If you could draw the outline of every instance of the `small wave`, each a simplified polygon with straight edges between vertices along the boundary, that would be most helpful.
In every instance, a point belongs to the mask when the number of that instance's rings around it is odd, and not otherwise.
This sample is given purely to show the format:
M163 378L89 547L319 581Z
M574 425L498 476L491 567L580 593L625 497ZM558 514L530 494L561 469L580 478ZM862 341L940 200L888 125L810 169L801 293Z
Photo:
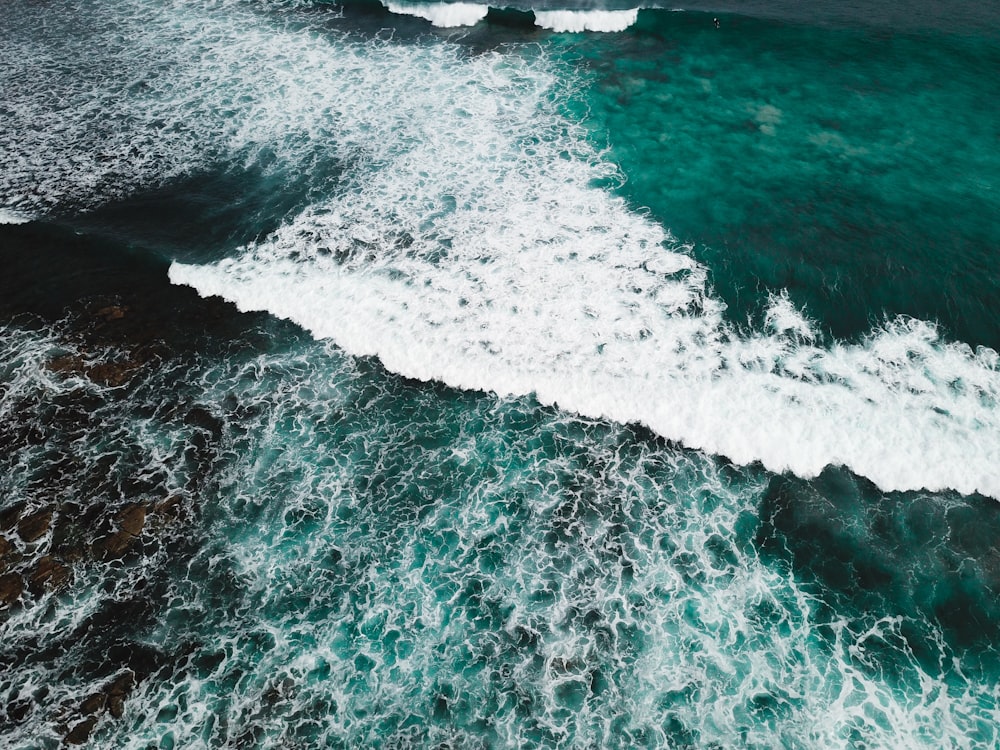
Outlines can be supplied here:
M445 2L413 3L394 2L390 1L385 6L390 12L402 15L410 15L430 21L434 26L442 28L450 28L474 25L486 17L490 6L473 3L449 3Z
M598 32L621 32L633 25L638 18L638 8L622 10L533 10L536 26L558 32L578 33L587 31ZM448 28L475 25L486 17L491 6L475 3L424 2L416 3L388 0L383 4L392 13L414 16L430 21L435 27Z
M572 10L546 11L534 11L537 26L559 32L577 33L586 31L599 32L620 32L626 30L636 22L638 15L638 9L609 11L603 10L576 11Z

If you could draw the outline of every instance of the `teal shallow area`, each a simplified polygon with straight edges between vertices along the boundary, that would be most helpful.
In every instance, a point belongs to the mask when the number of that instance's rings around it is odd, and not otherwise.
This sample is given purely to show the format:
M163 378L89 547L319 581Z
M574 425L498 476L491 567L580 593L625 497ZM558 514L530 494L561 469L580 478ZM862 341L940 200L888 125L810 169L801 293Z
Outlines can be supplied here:
M13 501L64 494L67 484L112 507L133 498L181 497L198 513L195 523L148 530L140 547L112 566L79 565L72 589L8 613L2 624L7 647L1 689L12 722L5 731L10 747L58 746L63 724L53 707L69 711L124 669L139 681L117 721L104 717L91 738L97 747L637 747L938 747L955 741L986 748L996 743L997 566L992 541L1000 527L995 501L946 494L882 493L844 472L831 471L810 482L743 469L666 443L637 429L584 420L522 400L504 400L401 381L375 365L303 339L285 326L250 319L244 345L229 345L225 357L186 354L116 393L65 382L56 389L33 376L31 362L68 348L22 327L4 329L3 375L17 386L5 398L8 445L14 428L47 435L5 455L3 491ZM79 491L59 501L57 514L71 513ZM108 475L95 467L106 454L119 457Z
M717 31L706 14L648 12L628 32L581 41L568 38L593 70L594 85L585 102L588 119L628 178L621 192L638 206L646 206L711 268L713 283L738 323L759 309L764 292L784 289L835 337L856 337L887 316L904 315L939 321L950 336L973 344L1000 345L1000 284L994 256L1000 244L1000 109L1000 45L995 34L898 33L886 28L833 29L725 15Z
M886 492L840 466L807 478L741 465L665 439L639 426L586 418L526 396L502 396L405 378L265 313L249 314L167 282L168 263L213 261L263 237L347 189L364 206L362 191L394 153L367 140L380 123L284 94L335 80L346 87L366 76L404 103L408 94L379 77L408 60L443 79L441 97L412 108L429 138L439 100L464 93L487 113L481 90L438 66L494 56L498 110L517 108L516 90L552 97L524 119L568 110L585 128L550 119L534 144L564 143L592 139L619 169L602 184L673 232L704 266L731 319L766 338L759 317L769 294L786 290L829 337L860 338L888 315L937 320L951 339L1000 346L998 49L995 37L810 25L726 15L717 31L706 14L643 11L635 28L617 35L561 35L495 16L467 32L442 31L377 8L294 3L179 4L171 13L145 0L111 1L90 17L100 40L125 28L146 46L142 81L116 79L134 48L105 46L94 56L68 2L38 34L38 47L63 51L48 85L66 101L84 80L115 117L73 118L31 87L10 86L20 119L41 115L63 136L28 154L0 122L0 148L21 160L0 175L3 198L36 211L33 221L0 225L0 702L0 747L56 748L86 725L86 746L101 748L994 748L1000 745L1000 506L995 499L949 491ZM401 237L373 238L345 222L358 268L384 250L408 251ZM31 39L39 8L22 2L1 39ZM429 227L461 201L428 191ZM138 508L146 520L118 552L109 546ZM33 78L0 53L0 72L19 85ZM481 158L521 164L484 137ZM440 43L458 52L392 57L399 45L435 52ZM530 218L563 216L557 199ZM447 267L451 236L430 265ZM316 238L302 231L301 255L309 256ZM87 172L99 150L103 183ZM767 340L796 351L792 334ZM508 207L486 190L483 205ZM244 38L237 65L225 57ZM434 163L405 174L434 175Z

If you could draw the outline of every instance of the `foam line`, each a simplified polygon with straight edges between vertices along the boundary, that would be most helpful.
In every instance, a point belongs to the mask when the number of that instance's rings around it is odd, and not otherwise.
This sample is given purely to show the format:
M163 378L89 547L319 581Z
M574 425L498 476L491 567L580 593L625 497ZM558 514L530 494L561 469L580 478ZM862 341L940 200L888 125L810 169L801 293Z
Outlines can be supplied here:
M638 14L638 9L608 11L604 10L592 10L582 11L578 10L534 11L537 26L559 32L577 33L586 31L601 32L620 32L625 30L636 22Z
M560 114L563 70L535 52L495 51L473 56L448 43L395 44L272 26L235 4L211 10L122 2L117 20L82 38L70 34L46 56L18 46L16 12L2 41L14 45L2 78L10 116L0 122L0 203L31 216L69 201L88 203L215 165L275 164L284 171L310 175L315 203L271 235L216 266L172 266L172 280L296 322L354 354L376 356L401 375L508 395L536 394L540 401L588 415L645 424L664 436L745 463L760 460L767 468L812 477L829 464L844 464L886 489L950 488L1000 497L1000 377L996 352L942 341L931 323L892 320L862 343L824 348L814 344L809 322L781 295L773 300L767 328L749 336L731 330L722 319L721 304L705 286L706 270L692 261L663 228L596 185L615 177L615 169L590 144L583 128ZM73 18L79 8L71 3L52 22ZM119 47L124 27L129 47Z

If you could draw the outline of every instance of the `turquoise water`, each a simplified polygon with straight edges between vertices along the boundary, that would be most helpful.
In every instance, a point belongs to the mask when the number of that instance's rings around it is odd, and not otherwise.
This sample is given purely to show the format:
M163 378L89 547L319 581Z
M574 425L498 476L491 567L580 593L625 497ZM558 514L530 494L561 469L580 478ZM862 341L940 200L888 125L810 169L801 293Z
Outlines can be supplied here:
M996 100L1000 97L998 38L887 32L881 29L831 30L734 17L717 31L701 15L645 13L631 33L613 41L614 55L597 44L580 49L595 71L598 95L586 97L593 125L629 178L623 192L638 205L648 206L711 270L714 285L740 323L757 311L764 291L783 289L834 337L856 338L885 316L904 315L939 321L950 335L973 344L1000 345L993 313L999 279L988 258L1000 244Z
M0 302L0 601L0 736L7 747L58 747L69 737L96 747L997 747L1000 722L1000 521L997 227L999 136L996 27L891 29L867 19L723 14L644 12L622 33L553 34L522 14L492 12L476 26L452 32L375 6L233 2L161 4L122 0L100 6L17 3L1 23L0 256L6 270ZM43 558L68 570L62 583L38 581ZM52 512L38 537L28 520ZM122 538L138 506L145 521Z

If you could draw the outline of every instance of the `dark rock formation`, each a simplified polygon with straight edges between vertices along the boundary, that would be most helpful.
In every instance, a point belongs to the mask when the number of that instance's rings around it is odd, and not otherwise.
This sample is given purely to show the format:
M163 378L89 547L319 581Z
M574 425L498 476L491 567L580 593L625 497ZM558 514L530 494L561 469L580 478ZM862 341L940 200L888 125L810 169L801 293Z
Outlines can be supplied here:
M20 513L23 508L23 503L6 509L0 513L0 531L8 532L13 530L16 526L20 517Z
M125 507L116 515L116 530L95 542L94 552L106 558L120 557L127 552L136 538L141 534L146 522L146 505L136 503Z
M106 704L108 712L115 718L121 718L124 712L124 703L128 695L133 689L135 682L133 675L130 673L126 673L118 678L109 685L106 691Z
M127 383L146 362L139 359L130 359L122 361L102 361L90 362L79 354L68 354L55 357L47 362L47 368L53 372L68 376L77 376L86 377L96 383L110 387L118 387Z
M94 315L101 318L106 322L118 320L124 318L129 309L126 305L107 305L95 311Z
M135 685L135 676L130 672L126 672L109 683L98 692L86 698L79 707L79 714L85 718L72 726L65 736L66 743L78 745L86 743L101 714L106 713L117 720L123 716L125 701Z
M174 495L162 501L155 504L151 512L161 524L182 520L186 514L184 502L182 497L178 495Z
M51 590L57 590L63 587L71 580L72 574L70 569L50 555L46 555L40 558L29 578L29 587L33 593L39 594L46 589Z
M16 563L16 551L12 544L4 537L0 535L0 574L4 573Z
M119 526L122 531L134 537L140 534L145 524L146 516L146 509L144 505L140 504L131 504L118 513Z
M44 508L20 519L17 525L18 534L24 541L29 543L34 542L46 534L50 530L53 512L51 508Z
M65 735L65 740L68 744L75 745L81 745L87 742L92 731L98 720L96 716L90 716L77 724Z
M0 607L6 607L18 600L23 592L23 581L20 575L14 573L0 576Z

